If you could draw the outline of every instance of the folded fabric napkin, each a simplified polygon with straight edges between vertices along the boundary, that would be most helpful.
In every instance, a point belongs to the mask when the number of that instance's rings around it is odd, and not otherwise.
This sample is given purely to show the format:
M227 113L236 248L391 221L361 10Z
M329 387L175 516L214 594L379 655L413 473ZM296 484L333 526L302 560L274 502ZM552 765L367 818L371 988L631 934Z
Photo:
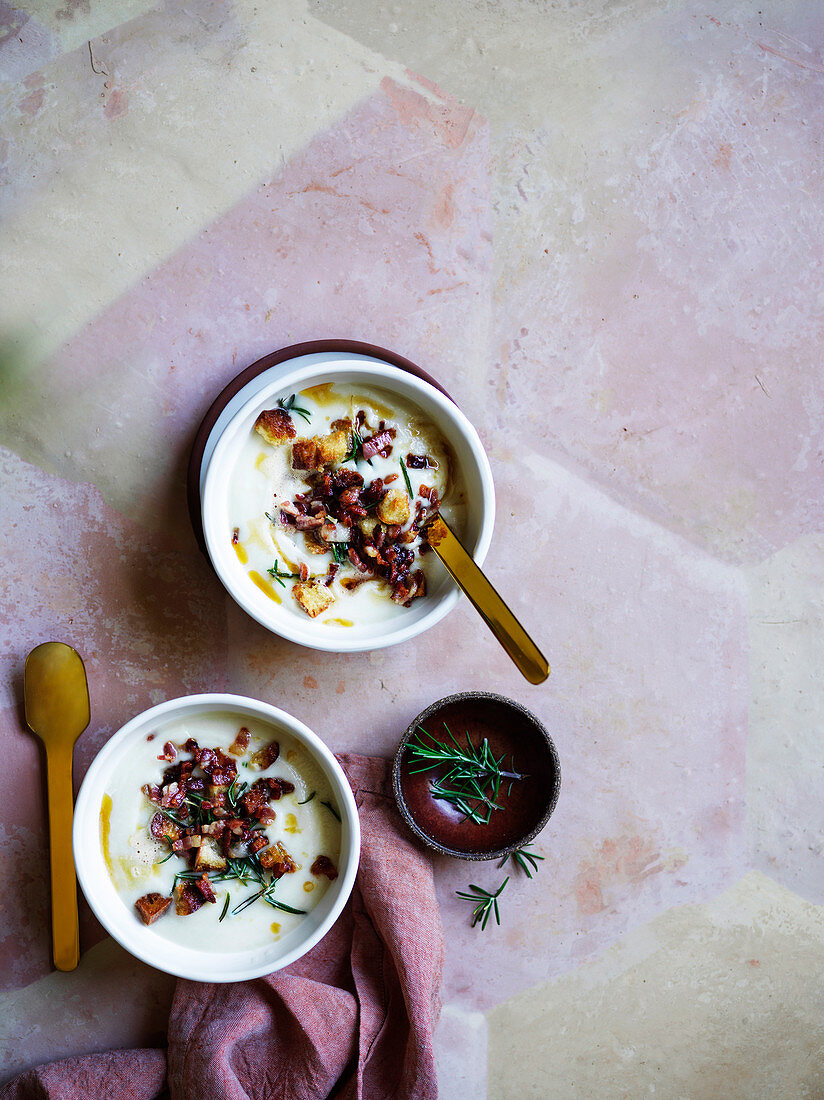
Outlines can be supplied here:
M333 928L321 942L290 967L258 980L232 984L205 984L179 980L168 1026L168 1050L122 1050L66 1060L30 1070L12 1081L0 1094L1 1100L92 1100L116 1097L126 1100L155 1100L167 1091L172 1100L370 1100L433 1100L438 1095L431 1038L438 1015L443 955L443 938L429 857L406 833L392 797L390 763L376 758L348 755L338 757L349 779L359 808L362 832L360 867L352 898Z

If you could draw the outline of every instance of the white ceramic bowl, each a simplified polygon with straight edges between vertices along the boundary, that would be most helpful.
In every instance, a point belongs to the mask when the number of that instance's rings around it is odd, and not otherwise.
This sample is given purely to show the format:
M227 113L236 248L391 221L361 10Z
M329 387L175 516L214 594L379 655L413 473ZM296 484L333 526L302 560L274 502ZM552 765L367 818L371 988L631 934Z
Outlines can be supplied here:
M326 745L305 725L278 708L250 698L226 694L202 694L167 701L133 718L106 743L91 765L83 781L76 804L73 831L73 851L78 878L84 894L101 925L130 953L159 970L196 981L223 982L247 980L279 970L304 955L328 932L343 909L354 884L360 854L360 826L354 797L343 771ZM305 748L329 780L342 819L341 848L337 879L332 882L319 903L290 934L265 947L229 953L208 952L173 943L142 924L115 889L105 863L100 837L101 802L124 751L167 723L214 713L236 716L241 726L244 719L253 718L286 732Z
M488 460L475 429L455 404L430 384L401 369L369 360L358 363L350 359L303 366L283 375L245 404L226 426L215 447L206 472L202 504L204 534L212 563L225 588L247 613L272 632L310 648L338 652L354 652L378 649L407 641L439 622L456 604L461 592L446 573L434 590L388 620L377 623L357 624L343 632L324 630L318 624L285 606L275 604L250 582L230 542L229 494L233 468L238 454L261 411L271 407L276 398L325 382L378 386L418 406L430 418L452 448L466 495L465 545L479 565L483 563L491 542L495 512L494 488Z

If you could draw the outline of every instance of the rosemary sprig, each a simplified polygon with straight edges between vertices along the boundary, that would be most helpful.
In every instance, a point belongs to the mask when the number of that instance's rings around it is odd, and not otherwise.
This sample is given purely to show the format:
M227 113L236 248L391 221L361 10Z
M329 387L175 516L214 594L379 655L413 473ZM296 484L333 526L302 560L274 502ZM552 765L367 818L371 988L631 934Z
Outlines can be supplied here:
M449 802L466 818L477 824L488 824L493 811L501 809L498 800L502 778L514 781L525 778L523 774L503 769L504 755L496 759L485 737L480 747L475 746L466 732L466 749L456 739L444 722L449 741L440 742L420 726L408 744L412 762L411 773L415 774L443 767L445 772L431 781L430 789L433 797Z
M274 899L264 894L263 900L272 907L284 912L296 915L305 915L307 911L292 907L284 903Z
M501 869L510 857L520 868L530 880L538 869L538 861L543 861L545 857L533 852L530 852L526 847L518 848L504 856L497 866Z
M351 448L342 461L344 462L351 461L357 461L358 452L362 449L363 442L362 438L357 430L353 428L351 431Z
M305 800L296 802L299 805L303 805L308 803L312 801L315 797L317 792L313 790Z
M486 927L490 916L494 913L496 924L500 925L500 913L498 903L498 899L509 881L508 875L496 892L492 893L474 884L470 884L469 889L472 893L465 891L456 891L457 896L462 899L471 901L475 906L473 912L472 927L481 922L482 932Z
M272 514L267 511L264 512L265 517L269 520L270 524L274 525L278 524L275 518Z
M321 805L325 806L331 812L338 822L341 822L341 817L339 813L335 807L331 803L327 801L321 801Z
M311 414L308 410L295 405L296 394L292 393L288 399L279 398L277 402L278 407L283 410L289 412L293 412L301 416L307 422L311 422Z
M220 915L217 922L222 922L226 915L229 907L231 894L227 891L225 901Z
M286 587L283 578L290 579L299 579L299 574L286 572L279 570L277 558L275 560L273 566L266 571L283 587Z
M341 541L337 542L332 542L330 545L335 562L339 564L345 564L348 560L348 543Z
M399 464L406 484L406 486L410 499L414 499L414 494L406 466L402 456L399 460Z

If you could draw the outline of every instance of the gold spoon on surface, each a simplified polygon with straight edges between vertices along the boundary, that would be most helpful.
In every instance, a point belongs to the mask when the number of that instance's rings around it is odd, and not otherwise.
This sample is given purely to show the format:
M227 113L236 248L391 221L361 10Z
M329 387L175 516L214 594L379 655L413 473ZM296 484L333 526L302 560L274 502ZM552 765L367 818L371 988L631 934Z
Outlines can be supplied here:
M459 586L469 599L523 675L531 684L539 684L546 680L550 670L547 660L446 522L439 514L426 528L429 543Z
M42 742L46 750L50 849L53 961L58 970L69 971L77 967L79 959L79 939L76 877L72 851L72 821L73 815L72 764L74 743L90 722L89 692L83 660L74 648L60 642L46 642L30 651L25 664L24 687L26 720L30 729Z

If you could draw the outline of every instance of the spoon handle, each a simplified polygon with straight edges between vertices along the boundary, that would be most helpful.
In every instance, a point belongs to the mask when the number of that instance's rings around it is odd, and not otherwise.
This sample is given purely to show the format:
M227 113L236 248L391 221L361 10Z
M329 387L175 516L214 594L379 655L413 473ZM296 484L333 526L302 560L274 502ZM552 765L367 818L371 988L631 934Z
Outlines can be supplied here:
M532 684L542 683L550 675L548 662L529 635L444 520L439 515L427 528L428 541L457 583L472 603L525 678Z
M79 938L77 888L72 849L73 798L72 793L72 746L46 746L50 853L53 956L56 969L69 972L77 967L79 959Z

